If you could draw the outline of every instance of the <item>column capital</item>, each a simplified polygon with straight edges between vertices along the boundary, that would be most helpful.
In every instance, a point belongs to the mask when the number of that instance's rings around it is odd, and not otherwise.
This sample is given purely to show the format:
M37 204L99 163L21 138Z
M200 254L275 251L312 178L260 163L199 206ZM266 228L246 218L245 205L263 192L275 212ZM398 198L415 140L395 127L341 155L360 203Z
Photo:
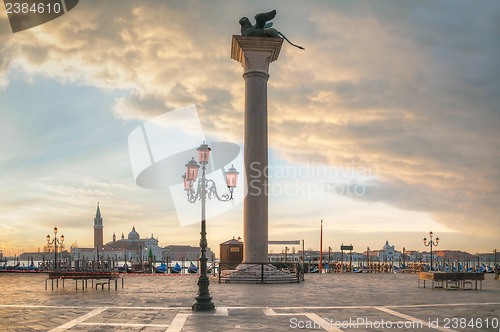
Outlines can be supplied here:
M244 75L251 73L262 73L268 75L269 73L269 63L277 60L280 52L283 41L283 38L261 37L250 37L238 35L233 35L232 40L231 58L241 63L244 68Z

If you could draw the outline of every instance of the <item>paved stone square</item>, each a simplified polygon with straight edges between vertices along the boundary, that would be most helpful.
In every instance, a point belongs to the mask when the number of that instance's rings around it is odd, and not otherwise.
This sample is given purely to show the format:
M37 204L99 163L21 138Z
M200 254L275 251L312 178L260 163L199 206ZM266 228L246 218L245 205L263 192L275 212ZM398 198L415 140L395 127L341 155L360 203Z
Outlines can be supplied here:
M266 285L244 284L220 284L212 282L209 287L217 308L215 313L193 313L190 308L197 291L196 275L176 276L124 276L125 288L75 290L74 282L66 281L64 288L44 289L46 274L0 274L0 331L227 331L250 330L274 331L305 330L332 331L479 331L499 331L500 305L500 280L493 280L493 275L486 275L482 290L454 290L417 288L418 275L412 274L346 274L316 274L306 275L306 281L299 284Z

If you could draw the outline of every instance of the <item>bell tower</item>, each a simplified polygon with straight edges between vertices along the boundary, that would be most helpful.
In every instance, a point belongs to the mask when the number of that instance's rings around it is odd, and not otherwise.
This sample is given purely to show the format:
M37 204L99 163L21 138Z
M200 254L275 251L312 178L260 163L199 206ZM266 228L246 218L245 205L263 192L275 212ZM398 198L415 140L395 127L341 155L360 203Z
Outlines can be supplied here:
M94 221L94 247L102 247L103 245L103 224L99 206L99 201L97 204L96 218L95 216Z

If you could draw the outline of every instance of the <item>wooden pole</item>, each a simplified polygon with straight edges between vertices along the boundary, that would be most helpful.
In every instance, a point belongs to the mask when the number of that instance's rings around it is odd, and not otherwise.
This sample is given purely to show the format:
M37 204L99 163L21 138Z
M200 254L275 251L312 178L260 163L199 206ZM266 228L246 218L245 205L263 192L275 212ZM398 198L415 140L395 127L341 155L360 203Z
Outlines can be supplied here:
M319 269L319 273L322 273L322 253L323 235L323 220L321 220L320 238L320 256Z
M305 253L304 238L302 241L302 264L306 263L305 262Z
M344 260L343 253L343 249L341 249L341 267L340 272L344 272L343 264ZM343 244L342 245L343 247Z
M368 273L369 265L369 247L367 247L367 271ZM370 271L371 273L371 270Z
M403 247L402 259L403 269L407 268L406 267L405 258L405 247Z
M326 271L328 273L331 269L331 248L329 245L328 258L328 267Z
M350 250L349 257L349 272L353 272L352 265L352 250ZM352 243L350 246L352 247Z

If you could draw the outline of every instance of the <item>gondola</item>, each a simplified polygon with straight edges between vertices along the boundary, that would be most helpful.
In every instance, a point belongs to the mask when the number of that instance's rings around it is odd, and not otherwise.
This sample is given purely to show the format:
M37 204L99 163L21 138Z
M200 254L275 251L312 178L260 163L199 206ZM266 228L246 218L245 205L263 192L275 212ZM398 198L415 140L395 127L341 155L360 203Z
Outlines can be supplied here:
M177 273L175 274L182 273L182 269L180 265L178 264L175 265L175 266L171 268L171 273Z
M118 267L118 271L121 273L132 273L132 269L128 267L129 266L125 263L122 267Z
M196 273L198 272L198 268L191 262L189 267L188 269L188 273Z
M14 269L17 271L37 271L38 269L34 267L34 264L32 264L26 267L22 266L18 266Z
M164 264L159 265L161 266L156 267L156 273L163 273L167 272L167 268L166 264L162 263Z

